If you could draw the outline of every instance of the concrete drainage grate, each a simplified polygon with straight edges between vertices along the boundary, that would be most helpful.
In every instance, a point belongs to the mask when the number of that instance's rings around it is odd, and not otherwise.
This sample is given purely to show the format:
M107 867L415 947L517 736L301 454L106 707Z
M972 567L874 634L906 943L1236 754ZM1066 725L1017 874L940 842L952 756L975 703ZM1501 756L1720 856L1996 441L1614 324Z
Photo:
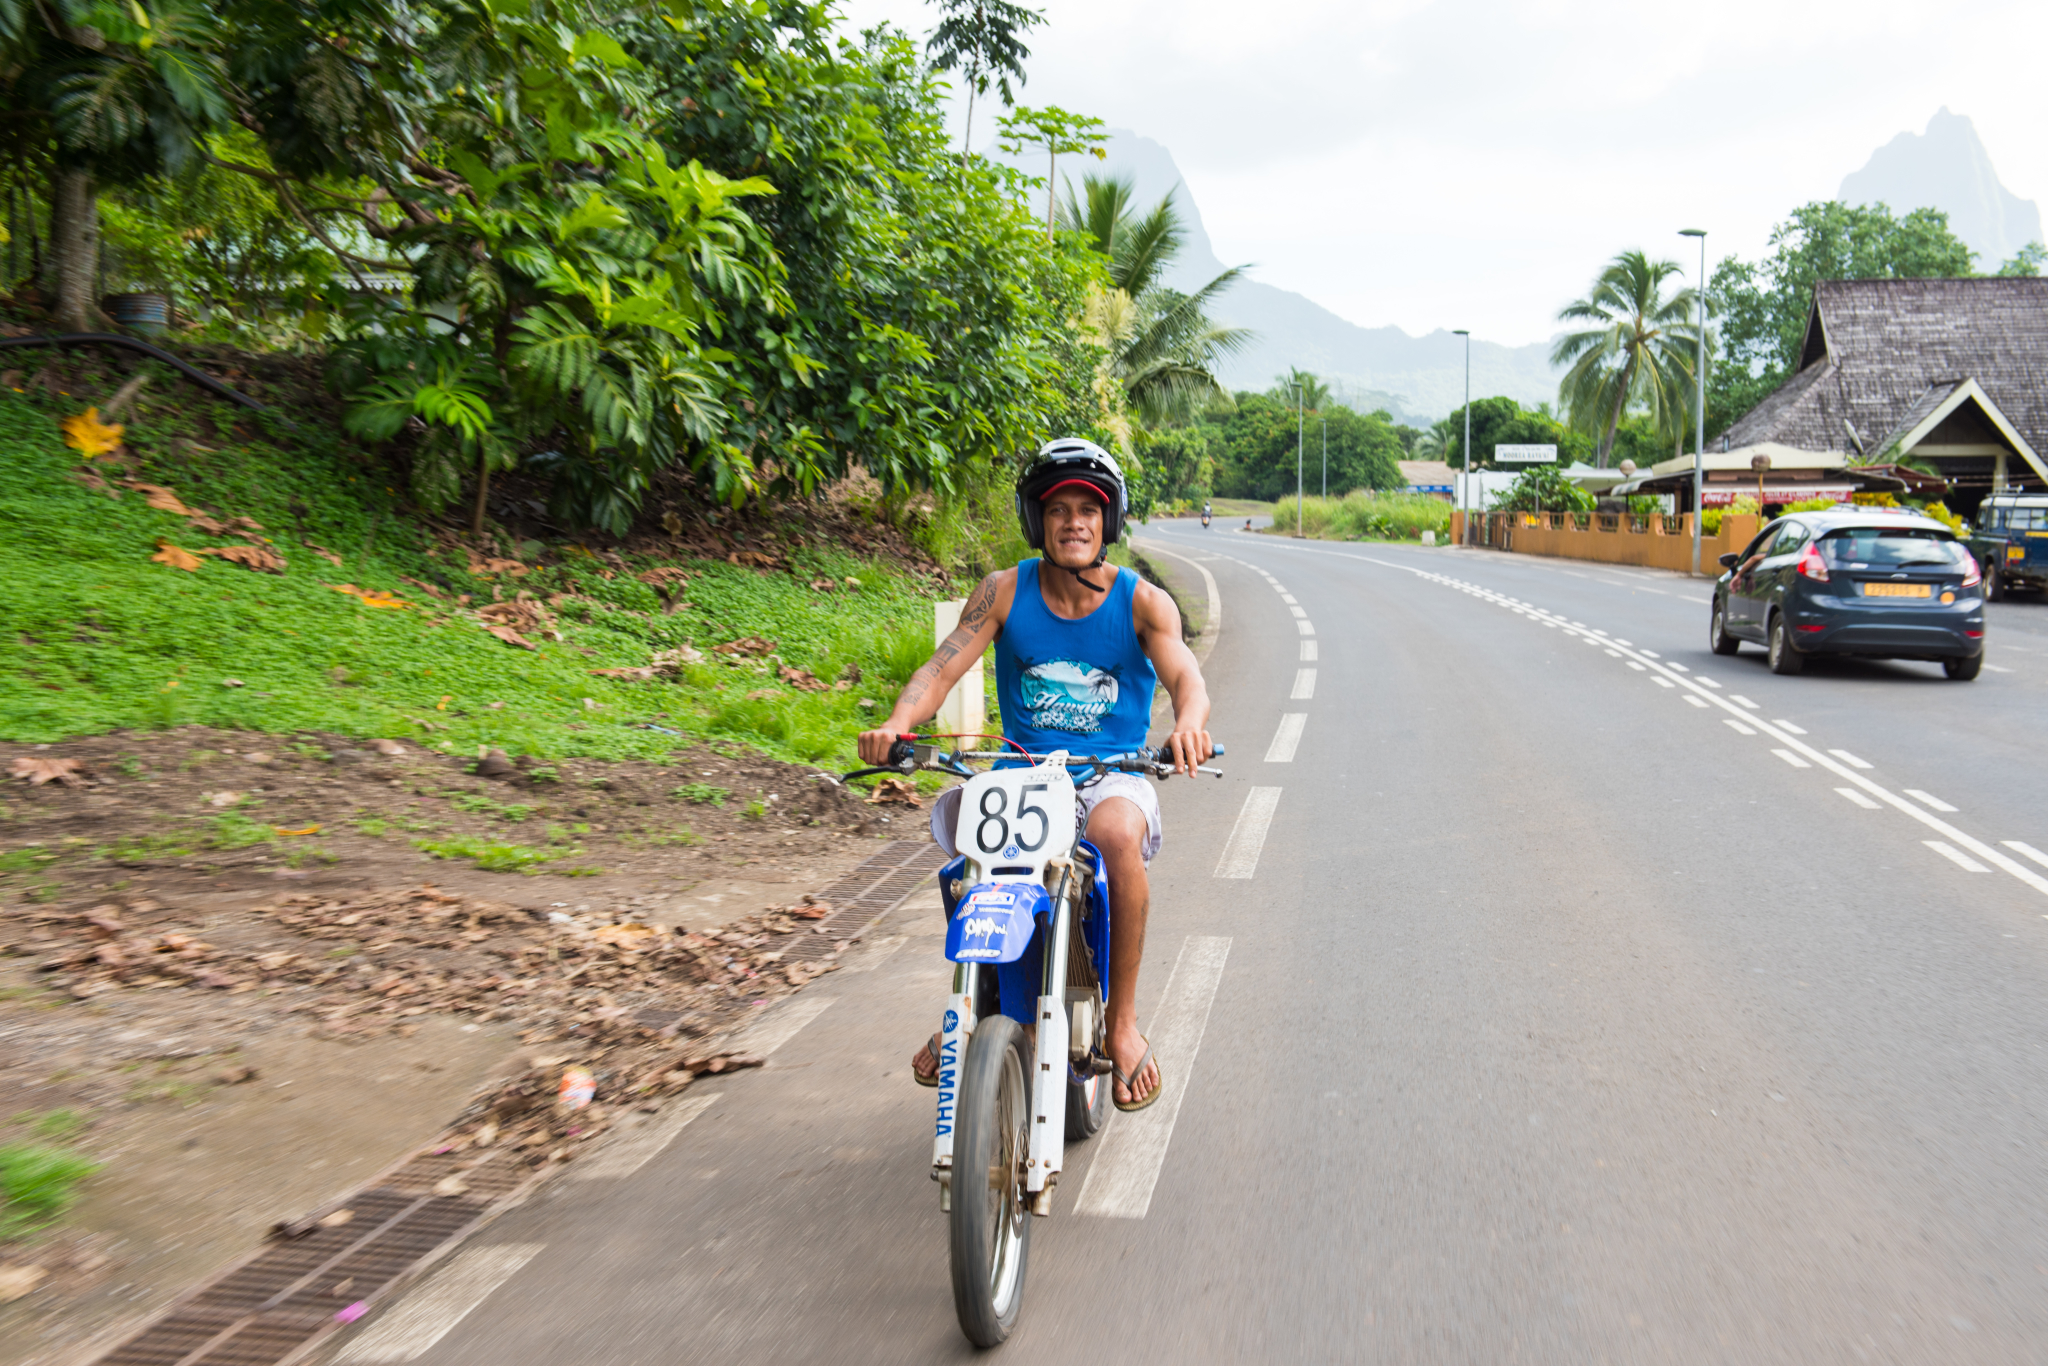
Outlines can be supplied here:
M344 1322L352 1322L490 1215L527 1191L548 1169L531 1169L513 1153L502 1150L417 1155L334 1208L352 1212L347 1222L326 1226L311 1218L295 1227L299 1235L276 1241L178 1304L144 1330L99 1359L99 1366L285 1366L303 1357ZM785 960L819 960L835 954L851 936L901 901L938 870L946 858L934 842L925 839L892 841L819 896L835 909L783 951Z
M781 961L816 961L832 956L853 935L879 915L891 909L937 871L947 858L930 839L893 841L818 896L834 907L833 913L810 928L812 932L799 937L782 950Z
M509 1152L498 1151L419 1155L336 1207L351 1212L348 1221L331 1225L312 1220L297 1226L303 1233L275 1242L179 1304L149 1327L99 1360L101 1366L278 1366L298 1359L342 1323L353 1321L427 1262L541 1177ZM464 1187L456 1194L434 1194L452 1176Z

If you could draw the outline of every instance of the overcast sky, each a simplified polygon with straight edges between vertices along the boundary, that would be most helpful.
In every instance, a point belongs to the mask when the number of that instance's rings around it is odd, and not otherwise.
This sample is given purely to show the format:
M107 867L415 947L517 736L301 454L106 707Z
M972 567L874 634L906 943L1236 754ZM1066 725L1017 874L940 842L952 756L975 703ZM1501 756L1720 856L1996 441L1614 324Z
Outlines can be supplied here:
M1842 179L1900 131L1921 131L1940 105L1972 118L2005 185L2021 197L2048 202L2048 5L1977 0L1729 0L1693 5L1547 0L1264 0L1043 0L1048 22L1031 36L1025 104L1058 104L1158 140L1175 155L1223 260L1257 262L1256 277L1303 293L1360 325L1398 324L1412 333L1468 326L1481 338L1514 344L1549 338L1556 313L1615 251L1637 246L1696 266L1697 246L1675 235L1680 227L1708 228L1710 254L1759 255L1772 225L1797 203L1834 196ZM938 11L913 0L850 0L844 11L855 26L887 19L923 37Z

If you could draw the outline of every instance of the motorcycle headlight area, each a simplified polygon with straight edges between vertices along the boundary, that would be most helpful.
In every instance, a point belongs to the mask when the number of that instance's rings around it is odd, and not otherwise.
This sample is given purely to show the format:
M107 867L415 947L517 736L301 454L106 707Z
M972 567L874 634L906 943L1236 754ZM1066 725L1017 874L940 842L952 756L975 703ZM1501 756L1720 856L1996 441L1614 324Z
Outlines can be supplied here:
M1051 915L1051 899L1044 886L1026 883L980 883L971 888L960 903L947 929L946 958L955 962L1010 963L1019 960L1030 947L1039 915Z

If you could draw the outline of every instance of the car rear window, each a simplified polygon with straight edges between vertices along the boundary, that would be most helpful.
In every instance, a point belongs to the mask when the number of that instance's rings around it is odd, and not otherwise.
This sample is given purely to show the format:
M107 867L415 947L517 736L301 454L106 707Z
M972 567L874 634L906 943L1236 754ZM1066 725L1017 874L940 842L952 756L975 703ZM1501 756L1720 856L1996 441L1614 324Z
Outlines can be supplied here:
M2037 530L2048 529L2048 508L2030 507L2013 507L2009 512L2004 524L2011 530Z
M1819 543L1829 565L1844 568L1952 567L1962 565L1962 548L1949 533L1928 528L1895 527L1845 528L1828 533Z

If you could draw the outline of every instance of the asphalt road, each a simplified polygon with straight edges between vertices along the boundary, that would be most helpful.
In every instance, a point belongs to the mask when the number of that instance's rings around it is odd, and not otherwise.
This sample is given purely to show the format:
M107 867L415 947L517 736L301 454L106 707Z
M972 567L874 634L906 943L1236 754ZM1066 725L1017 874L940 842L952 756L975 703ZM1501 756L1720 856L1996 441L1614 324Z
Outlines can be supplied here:
M1993 605L1988 671L1968 684L1921 664L1822 665L1779 679L1752 646L1731 660L1708 653L1703 580L1476 551L1291 542L1183 522L1154 525L1144 538L1207 569L1222 597L1221 634L1207 667L1229 778L1163 786L1166 823L1142 996L1168 1081L1162 1105L1071 1151L1055 1217L1036 1222L1023 1324L1001 1354L1012 1362L2036 1362L2048 1357L2048 853L2048 822L2048 604ZM710 1362L940 1363L972 1356L953 1325L943 1222L927 1171L933 1094L910 1084L906 1059L934 1023L946 982L935 895L900 910L856 961L765 1022L769 1067L691 1091L696 1117L633 1171L555 1184L341 1344L341 1359L414 1359L440 1366Z

